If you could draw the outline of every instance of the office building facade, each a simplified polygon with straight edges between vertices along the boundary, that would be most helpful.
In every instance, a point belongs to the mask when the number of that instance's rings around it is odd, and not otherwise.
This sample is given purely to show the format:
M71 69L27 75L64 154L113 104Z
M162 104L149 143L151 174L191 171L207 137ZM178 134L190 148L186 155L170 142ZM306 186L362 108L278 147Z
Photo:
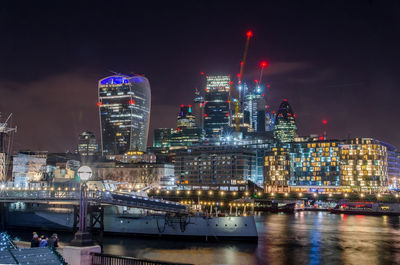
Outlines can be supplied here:
M276 116L274 124L274 138L278 141L283 143L288 142L292 142L297 135L297 128L295 120L295 115L291 107L286 99L280 104L277 114L276 112Z
M176 152L175 161L175 175L178 186L185 187L191 189L200 189L239 190L245 190L249 179L253 179L256 172L256 154L255 150L231 146L200 146L184 150L180 150Z
M92 157L96 155L98 151L98 146L97 142L96 137L93 132L86 131L84 132L78 136L78 154L82 157L88 157L92 156Z
M383 142L369 138L357 138L346 140L319 140L319 138L305 142L294 142L278 144L267 153L264 159L264 178L265 188L267 191L279 189L279 187L289 186L292 188L324 191L335 190L358 191L370 191L388 187L389 183L389 171L393 172L393 176L399 176L395 173L399 171L399 164L394 164L390 170L388 164L388 157L390 160L390 152L387 150L393 150L391 146Z
M204 123L204 127L207 138L220 137L223 130L230 125L230 101L229 103L230 95L230 76L207 76L207 80L205 92L205 96Z
M101 79L98 83L99 95L98 103L101 125L101 150L103 155L114 154L123 154L130 150L134 150L145 151L146 149L150 119L151 94L149 81L145 77L136 75L126 75L118 74Z

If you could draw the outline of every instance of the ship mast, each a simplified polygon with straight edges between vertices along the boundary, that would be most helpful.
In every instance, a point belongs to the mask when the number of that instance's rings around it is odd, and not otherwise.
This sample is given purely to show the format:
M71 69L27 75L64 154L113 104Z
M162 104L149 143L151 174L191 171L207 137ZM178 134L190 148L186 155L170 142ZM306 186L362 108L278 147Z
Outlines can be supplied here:
M17 131L17 127L12 128L8 126L8 123L11 123L12 115L11 113L4 122L0 122L0 182L3 182L7 180L7 175L11 150L13 135L13 133ZM0 113L0 117L1 119L1 115Z

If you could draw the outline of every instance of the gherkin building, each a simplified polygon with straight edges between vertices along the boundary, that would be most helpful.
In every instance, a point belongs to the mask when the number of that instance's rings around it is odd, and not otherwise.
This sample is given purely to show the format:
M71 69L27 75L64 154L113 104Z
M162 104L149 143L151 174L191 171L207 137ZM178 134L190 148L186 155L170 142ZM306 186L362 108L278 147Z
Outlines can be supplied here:
M292 142L297 135L297 128L295 120L295 115L291 107L286 99L280 104L275 120L274 135L275 139L280 142Z

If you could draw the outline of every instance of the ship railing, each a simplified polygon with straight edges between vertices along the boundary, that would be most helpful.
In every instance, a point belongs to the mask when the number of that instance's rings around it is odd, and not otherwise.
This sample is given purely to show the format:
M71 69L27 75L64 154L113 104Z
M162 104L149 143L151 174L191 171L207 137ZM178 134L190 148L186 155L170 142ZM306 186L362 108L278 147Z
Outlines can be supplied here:
M181 212L186 212L187 210L186 206L182 205L178 203L168 201L164 201L157 199L153 199L146 197L139 196L133 195L129 195L107 192L106 191L100 199L102 203L107 203L117 205L122 205L127 206L144 208L149 209L162 211Z
M192 264L183 263L167 262L151 260L134 258L132 257L120 256L101 253L91 253L92 259L92 265L105 265L103 264L112 265L190 265Z

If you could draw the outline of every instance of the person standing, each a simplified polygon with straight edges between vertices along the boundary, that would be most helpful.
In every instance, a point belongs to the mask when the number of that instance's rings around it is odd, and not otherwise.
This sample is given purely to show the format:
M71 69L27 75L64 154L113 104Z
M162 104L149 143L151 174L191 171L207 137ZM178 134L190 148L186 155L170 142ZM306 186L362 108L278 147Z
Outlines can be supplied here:
M58 246L58 235L55 233L54 232L48 241L48 246L52 248L57 248Z
M39 244L39 247L47 247L48 245L48 237L44 237L43 235L43 237Z
M33 232L33 237L31 241L31 248L38 247L39 247L39 240L38 236L36 232Z

